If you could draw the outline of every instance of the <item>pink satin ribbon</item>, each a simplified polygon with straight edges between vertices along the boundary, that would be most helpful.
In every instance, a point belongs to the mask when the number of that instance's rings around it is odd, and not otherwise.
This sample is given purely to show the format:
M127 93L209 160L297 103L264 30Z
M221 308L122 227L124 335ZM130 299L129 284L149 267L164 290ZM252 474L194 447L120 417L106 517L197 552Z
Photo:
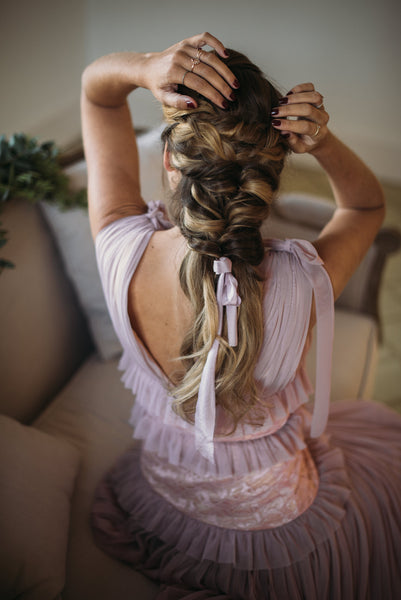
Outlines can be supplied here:
M214 449L213 440L215 424L216 410L215 385L215 369L220 340L216 337L208 354L201 378L195 416L195 436L196 446L200 453L210 461L214 461ZM218 327L217 336L222 335L224 307L226 307L227 333L229 345L234 347L238 344L237 323L237 308L242 301L238 293L238 281L231 272L232 266L231 260L226 257L222 257L214 261L213 266L214 271L218 276L216 295L218 310Z

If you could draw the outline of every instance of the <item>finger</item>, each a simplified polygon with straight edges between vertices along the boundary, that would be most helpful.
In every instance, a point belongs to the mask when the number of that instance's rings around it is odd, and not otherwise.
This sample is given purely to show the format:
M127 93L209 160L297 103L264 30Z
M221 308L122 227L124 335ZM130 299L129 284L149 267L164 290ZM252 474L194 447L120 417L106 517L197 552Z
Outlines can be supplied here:
M212 85L207 80L193 72L187 70L183 70L183 79L185 87L194 90L218 106L224 109L228 108L228 102L224 96ZM231 100L235 99L232 90L229 90L232 96ZM228 89L231 89L226 85ZM222 82L224 81L220 78Z
M234 75L229 68L214 52L210 52L204 51L199 48L195 49L191 47L188 47L188 53L191 57L196 59L198 56L201 62L202 63L207 65L211 68L218 73L218 75L226 81L231 88L239 88L239 83Z
M297 93L313 91L315 90L314 84L309 82L307 83L302 83L295 86L287 93L287 96L290 95Z
M308 103L301 104L288 104L274 108L271 112L271 116L278 118L298 117L317 122L322 125L327 123L329 120L329 114L323 109L318 109L315 105Z
M185 110L189 108L197 108L197 104L195 100L189 96L181 94L175 91L165 91L159 98L160 102L165 105L174 107L178 109Z
M228 54L223 44L215 37L208 32L204 32L204 33L196 35L186 40L190 45L196 48L201 47L208 45L216 50L219 55L227 59Z
M323 96L318 91L312 90L314 91L307 91L294 93L280 98L279 102L279 106L296 104L303 103L307 103L315 105L316 107L323 104Z
M191 73L203 78L208 82L223 96L230 100L235 100L235 95L231 87L221 75L212 67L202 61L198 63L192 62L191 61L191 65L188 69Z
M318 123L314 121L304 120L288 120L274 119L272 122L272 126L276 129L288 133L294 133L300 135L308 136L312 138L316 138L322 126Z

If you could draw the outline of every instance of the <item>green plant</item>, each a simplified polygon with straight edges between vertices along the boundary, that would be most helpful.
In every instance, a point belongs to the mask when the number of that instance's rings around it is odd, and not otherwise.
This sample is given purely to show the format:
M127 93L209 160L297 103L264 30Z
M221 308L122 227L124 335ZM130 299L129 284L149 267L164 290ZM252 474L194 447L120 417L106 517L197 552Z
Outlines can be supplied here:
M58 160L59 151L52 140L40 144L37 139L21 134L14 134L8 142L6 136L0 136L0 211L4 204L15 198L22 198L31 202L45 200L66 209L74 207L87 207L86 190L70 191L68 178L63 171ZM0 229L0 249L7 243L7 233L4 229ZM10 268L14 266L11 262L0 258L0 273L5 268Z

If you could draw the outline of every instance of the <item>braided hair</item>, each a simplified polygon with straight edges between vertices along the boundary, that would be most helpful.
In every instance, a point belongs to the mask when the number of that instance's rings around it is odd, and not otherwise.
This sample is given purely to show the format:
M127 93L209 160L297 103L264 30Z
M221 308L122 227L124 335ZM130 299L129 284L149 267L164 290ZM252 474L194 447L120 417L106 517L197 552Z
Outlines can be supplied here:
M216 367L216 402L232 416L234 425L258 400L257 386L253 374L263 339L262 291L263 283L258 268L264 257L264 248L260 230L263 220L267 218L274 194L277 190L288 147L280 134L271 125L271 109L278 105L280 94L249 59L240 53L230 50L226 63L240 83L237 99L224 111L201 96L195 95L198 105L195 109L180 110L172 107L163 107L167 126L161 136L169 152L171 165L181 173L180 181L168 207L170 218L180 229L187 242L189 248L180 268L180 284L192 304L195 316L193 325L186 335L181 348L183 371L173 391L175 411L188 421L193 421L200 381L208 352L217 334L218 322L213 265L213 260L226 255L232 262L232 271L238 281L241 303L238 316L238 345L234 348L228 345L224 328L220 341ZM182 88L181 92L195 96L193 91Z

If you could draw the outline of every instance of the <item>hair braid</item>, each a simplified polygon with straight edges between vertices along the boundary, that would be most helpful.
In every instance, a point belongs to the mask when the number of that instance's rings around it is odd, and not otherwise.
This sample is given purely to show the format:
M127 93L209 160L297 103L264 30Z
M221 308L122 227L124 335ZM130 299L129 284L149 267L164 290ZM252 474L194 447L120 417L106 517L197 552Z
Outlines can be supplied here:
M216 367L216 399L233 417L233 425L257 400L257 388L253 374L263 337L262 294L262 283L257 267L263 260L264 248L259 227L268 215L273 196L277 190L288 147L280 134L271 127L270 114L272 107L277 105L280 95L255 66L242 54L230 50L230 57L225 61L240 82L237 99L225 112L201 97L197 97L198 108L184 111L165 106L164 113L168 124L162 136L168 147L171 165L181 172L180 182L169 206L170 218L178 225L190 248L183 261L180 270L181 286L193 305L195 320L183 343L181 350L186 371L173 392L175 397L175 410L188 420L193 420L200 380L208 352L217 334L218 324L213 259L226 256L232 260L232 270L238 281L241 304L238 317L238 346L233 348L226 344L224 331L220 343Z

